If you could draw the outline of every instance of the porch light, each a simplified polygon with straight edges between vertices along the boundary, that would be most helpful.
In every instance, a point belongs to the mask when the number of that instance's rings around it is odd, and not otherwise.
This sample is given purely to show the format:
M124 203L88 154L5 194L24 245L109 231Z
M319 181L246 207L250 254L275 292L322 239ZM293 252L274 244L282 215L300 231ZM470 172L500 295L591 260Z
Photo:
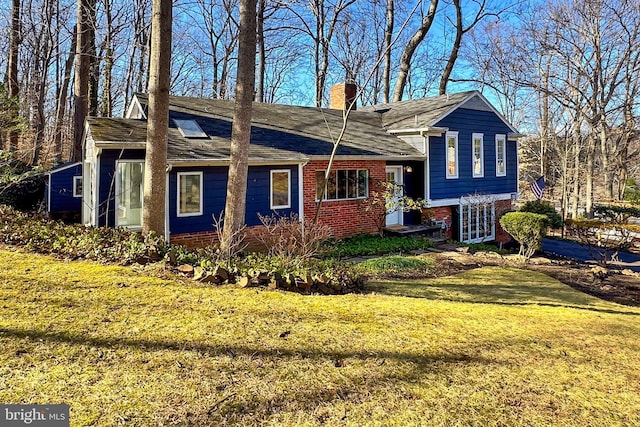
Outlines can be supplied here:
M404 166L404 171L407 173L412 173L413 171L412 167L410 166Z

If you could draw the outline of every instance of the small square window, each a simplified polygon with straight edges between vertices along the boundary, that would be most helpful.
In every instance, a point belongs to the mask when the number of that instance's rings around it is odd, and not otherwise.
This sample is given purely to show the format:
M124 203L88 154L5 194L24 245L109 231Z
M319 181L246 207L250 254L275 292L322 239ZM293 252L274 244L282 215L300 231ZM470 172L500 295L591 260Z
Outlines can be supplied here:
M270 209L285 209L291 207L291 195L290 170L272 170L270 174Z
M73 179L73 197L79 198L82 197L83 193L83 180L82 176L74 176Z
M203 214L203 186L202 184L203 172L185 172L177 174L178 181L177 186L178 190L177 195L177 217L198 216Z

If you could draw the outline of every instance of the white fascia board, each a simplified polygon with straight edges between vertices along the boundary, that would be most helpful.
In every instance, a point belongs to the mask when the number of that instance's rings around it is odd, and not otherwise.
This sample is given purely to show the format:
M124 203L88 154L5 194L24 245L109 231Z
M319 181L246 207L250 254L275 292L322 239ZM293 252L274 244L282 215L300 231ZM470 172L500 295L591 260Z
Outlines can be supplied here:
M226 159L204 160L173 159L168 160L168 164L172 167L195 167L218 166L229 166L230 161L227 157ZM289 165L307 164L307 159L249 159L248 166Z
M425 159L425 155L408 155L404 156L337 156L333 159L336 161L400 161L421 161ZM324 161L329 160L331 156L310 156L308 160L315 161Z
M137 107L140 112L141 116L142 114L142 119L147 119L147 118L142 107L142 105L139 101L137 95L134 94L134 95L128 107L124 118L130 118L133 111L134 107Z
M49 176L56 173L61 172L66 170L77 166L82 164L82 162L77 162L70 164L63 167L52 169L46 172L45 175L49 175Z
M445 133L450 129L446 127L442 127L428 126L429 127L417 128L395 129L391 129L386 132L394 135L409 134L416 134L424 136L440 136Z
M461 198L447 198L449 199L444 199L428 200L428 207L433 207L456 206L460 204ZM514 198L514 194L517 198L518 193L501 193L499 194L483 194L482 196L490 197L494 201L508 200L512 200Z

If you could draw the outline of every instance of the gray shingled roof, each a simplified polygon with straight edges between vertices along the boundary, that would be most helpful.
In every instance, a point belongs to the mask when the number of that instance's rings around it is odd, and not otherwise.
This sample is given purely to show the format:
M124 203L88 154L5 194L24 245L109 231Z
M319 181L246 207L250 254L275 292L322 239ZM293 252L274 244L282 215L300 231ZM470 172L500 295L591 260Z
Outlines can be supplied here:
M435 125L439 120L453 109L473 95L478 93L475 91L467 91L458 93L404 101L378 105L362 108L361 111L374 112L381 114L382 122L384 127L389 130L402 129L411 129L424 128Z
M343 123L342 110L336 110L274 104L253 103L250 160L303 160L315 157L328 157L333 147L332 141L339 136ZM198 160L224 160L229 158L229 144L234 103L231 101L171 96L171 118L195 119L210 138L184 138L173 124L170 120L168 159L189 161ZM358 157L376 157L388 159L414 159L425 158L422 153L384 130L379 113L354 111L350 114L345 134L337 152L337 156ZM88 122L90 135L96 143L104 146L143 143L146 138L146 122L142 120L122 119L90 118ZM147 95L136 95L139 101L145 108L148 101Z

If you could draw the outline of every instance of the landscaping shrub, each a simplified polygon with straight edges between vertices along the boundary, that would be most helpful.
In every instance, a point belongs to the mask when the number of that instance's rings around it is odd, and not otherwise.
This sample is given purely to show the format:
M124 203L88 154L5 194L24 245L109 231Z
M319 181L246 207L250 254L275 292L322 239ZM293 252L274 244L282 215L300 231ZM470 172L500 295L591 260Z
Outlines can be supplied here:
M545 215L547 217L546 226L553 229L557 229L562 228L563 224L562 218L560 214L558 214L554 207L548 202L537 200L533 201L527 201L519 211L522 212L527 212Z
M500 218L500 223L503 229L508 233L520 244L519 255L523 257L527 262L535 252L541 247L542 239L544 235L544 231L547 225L547 216L528 212L508 212Z
M433 247L433 242L429 239L418 237L408 237L388 236L382 238L376 235L362 235L334 242L325 251L323 256L327 257L346 258L359 256L378 255L401 252L407 253L413 250L425 249Z
M337 294L360 291L363 287L364 277L351 264L313 259L306 255L284 257L274 254L253 253L243 257L235 255L230 261L215 247L192 249L167 244L163 238L152 233L146 235L123 228L89 227L50 220L42 216L24 213L7 206L0 206L0 243L20 246L34 252L54 255L70 259L84 259L124 265L152 262L164 260L173 266L189 265L191 274L198 268L202 272L211 272L222 265L232 283L238 276L256 277L263 274L268 282L274 278L287 276L292 285L289 290L308 293L316 292ZM305 286L297 286L298 282L305 282Z
M263 227L257 231L256 237L264 246L269 254L288 260L307 259L316 256L320 247L331 235L331 230L328 226L305 221L301 221L297 214L292 214L288 216L279 216L277 215L265 216L258 214Z

